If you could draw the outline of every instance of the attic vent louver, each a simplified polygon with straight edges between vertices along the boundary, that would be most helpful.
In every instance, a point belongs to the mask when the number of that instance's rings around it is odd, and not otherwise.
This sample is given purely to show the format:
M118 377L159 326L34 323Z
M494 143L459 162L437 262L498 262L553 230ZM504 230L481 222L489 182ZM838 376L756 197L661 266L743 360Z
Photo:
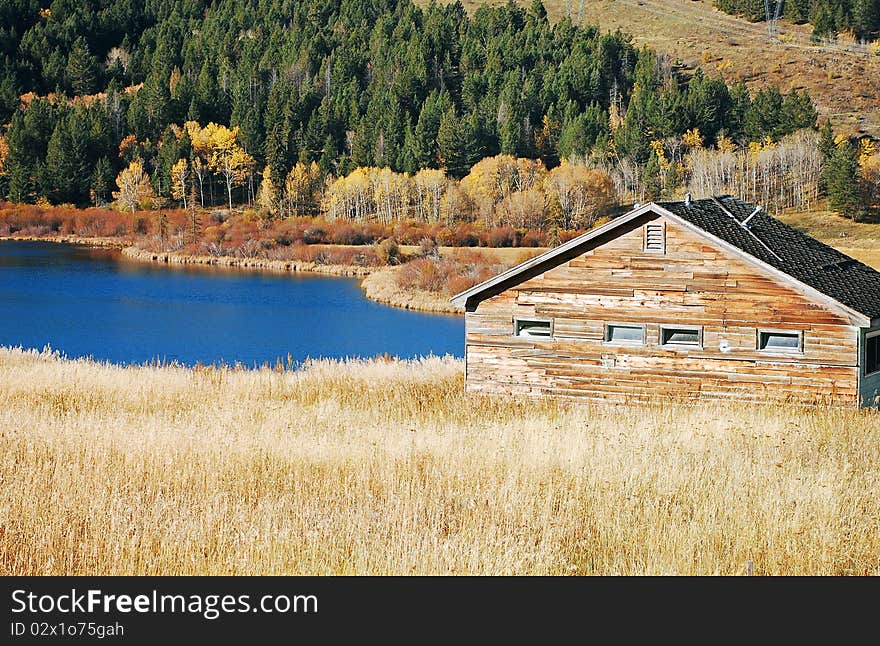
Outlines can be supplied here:
M649 223L645 225L644 240L644 251L650 253L664 254L666 249L665 232L665 228L664 223Z

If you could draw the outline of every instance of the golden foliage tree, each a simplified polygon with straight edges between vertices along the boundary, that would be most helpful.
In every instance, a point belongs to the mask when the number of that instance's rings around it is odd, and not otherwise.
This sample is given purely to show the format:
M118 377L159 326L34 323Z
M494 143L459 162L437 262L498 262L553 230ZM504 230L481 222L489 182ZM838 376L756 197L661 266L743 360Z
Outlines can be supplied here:
M134 160L117 175L116 182L119 190L111 194L116 201L119 208L135 212L138 208L142 208L155 197L149 176L144 170L140 160Z
M199 191L200 205L204 208L204 183L206 179L209 179L209 168L199 155L195 155L192 160L192 171L194 176L197 180L199 185Z
M558 206L558 215L563 229L588 229L615 201L614 186L611 178L606 172L579 165L563 162L560 166L552 170L546 183L546 193Z
M178 200L182 200L184 209L187 209L187 182L189 175L189 166L186 158L181 158L172 166L171 173L171 190L172 198Z
M480 217L489 225L526 226L516 218L511 219L512 209L498 207L502 202L521 201L522 197L511 197L515 192L542 191L547 172L542 161L514 157L510 155L498 155L494 157L485 158L473 166L469 174L461 180L460 188L471 200Z
M698 128L693 128L693 129L686 131L682 138L682 142L688 147L692 149L701 149L703 146L703 138Z
M136 159L138 143L134 135L130 134L122 139L118 147L119 157L130 163Z
M5 173L5 163L9 152L9 148L5 137L0 134L0 176L3 176Z
M860 158L860 168L859 172L863 191L865 204L876 209L880 208L880 151Z
M440 220L443 201L446 191L448 180L444 171L435 169L424 169L417 172L413 178L414 206L414 215L417 220L436 222Z
M254 164L254 160L237 142L238 128L229 129L225 126L213 123L209 123L199 135L210 142L211 155L209 161L209 166L224 178L227 190L229 210L232 210L232 187L243 184L248 177Z
M291 216L298 214L311 214L316 213L321 202L324 181L323 174L319 166L314 162L307 164L299 161L291 170L285 178L283 194L283 208Z
M196 121L188 121L184 123L184 129L187 133L191 142L192 158L192 172L199 185L199 191L200 205L204 208L204 189L205 181L210 181L210 169L207 162L210 157L212 148L209 134L206 127L204 130Z
M271 169L268 165L263 169L262 178L258 191L257 202L261 208L272 216L277 215L279 205L278 190L271 175Z

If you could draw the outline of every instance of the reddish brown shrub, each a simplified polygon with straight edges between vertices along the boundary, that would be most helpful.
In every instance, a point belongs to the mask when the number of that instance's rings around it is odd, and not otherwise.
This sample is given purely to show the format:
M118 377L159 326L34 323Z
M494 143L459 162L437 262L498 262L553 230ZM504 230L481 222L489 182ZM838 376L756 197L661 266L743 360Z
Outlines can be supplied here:
M450 242L451 246L462 247L470 247L479 246L480 240L479 231L475 225L468 223L462 223L454 226L452 230L452 234Z
M543 247L548 246L547 236L544 232L535 230L527 230L522 236L519 243L519 246L528 247Z

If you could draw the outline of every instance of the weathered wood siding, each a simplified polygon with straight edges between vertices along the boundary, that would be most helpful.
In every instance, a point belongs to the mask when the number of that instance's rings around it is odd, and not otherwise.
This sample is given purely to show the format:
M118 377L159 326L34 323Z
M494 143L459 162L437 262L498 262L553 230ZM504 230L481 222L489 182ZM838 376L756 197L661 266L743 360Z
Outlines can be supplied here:
M860 332L845 315L802 294L784 280L713 244L701 235L666 220L666 254L643 252L643 220L631 223L625 233L479 303L466 317L467 388L476 392L545 395L617 401L654 400L661 396L709 399L790 400L813 402L832 398L836 403L856 405L858 398L858 353ZM786 355L757 350L758 329L803 331L803 353ZM703 348L660 348L660 324L703 327ZM647 337L643 346L610 345L604 342L605 323L644 323ZM555 334L549 339L514 337L513 318L552 318ZM730 345L727 353L721 350L722 339Z

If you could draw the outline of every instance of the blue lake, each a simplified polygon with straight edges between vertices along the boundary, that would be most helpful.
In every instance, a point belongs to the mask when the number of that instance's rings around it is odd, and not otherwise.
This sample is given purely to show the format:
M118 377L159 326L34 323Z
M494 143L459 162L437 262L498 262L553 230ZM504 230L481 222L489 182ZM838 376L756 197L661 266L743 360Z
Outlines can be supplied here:
M116 251L53 243L0 241L0 345L40 349L48 345L70 357L88 356L117 363L141 363L156 360L186 364L239 363L250 366L278 360L299 362L309 357L368 357L385 354L407 358L430 355L463 355L464 325L461 317L417 313L376 304L363 297L357 280L331 277L219 270L212 268L173 268L125 261Z

